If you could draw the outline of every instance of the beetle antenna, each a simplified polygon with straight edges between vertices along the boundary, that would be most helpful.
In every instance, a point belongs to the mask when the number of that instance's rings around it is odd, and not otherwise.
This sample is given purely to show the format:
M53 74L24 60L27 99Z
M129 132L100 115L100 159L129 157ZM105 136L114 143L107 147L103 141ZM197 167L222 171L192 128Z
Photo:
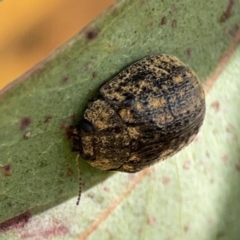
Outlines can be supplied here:
M81 198L82 186L82 179L80 170L79 165L79 155L80 157L79 153L76 158L76 160L78 175L79 187L78 196L77 200L76 205L80 205L79 204Z

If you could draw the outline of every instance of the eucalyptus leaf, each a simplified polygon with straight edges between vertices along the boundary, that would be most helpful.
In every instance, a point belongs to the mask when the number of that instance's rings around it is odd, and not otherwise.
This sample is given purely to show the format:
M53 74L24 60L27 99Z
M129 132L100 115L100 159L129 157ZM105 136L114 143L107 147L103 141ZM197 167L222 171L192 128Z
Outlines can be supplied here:
M77 195L78 191L78 178L75 160L76 154L71 152L71 141L69 141L69 127L79 121L87 104L97 93L100 86L113 77L128 65L145 56L165 53L174 55L195 70L203 83L213 74L221 58L228 49L239 29L240 13L240 1L194 1L184 1L126 0L117 2L58 50L0 92L0 221L2 230L15 229L17 222L27 221L33 215L57 205ZM211 234L225 237L230 223L222 220L226 213L223 204L228 202L221 193L231 196L231 184L237 184L238 175L233 174L234 168L222 173L223 168L212 153L219 154L221 165L221 152L235 155L228 158L228 164L235 162L239 145L238 140L231 143L231 152L228 142L233 136L220 130L228 120L238 137L237 95L238 81L233 79L239 75L236 69L240 68L236 59L231 68L226 72L228 80L219 80L211 93L222 104L227 104L222 116L207 112L207 119L199 136L202 145L187 147L185 152L152 168L129 198L118 210L111 215L112 220L105 221L101 229L93 233L90 239L108 239L107 235L117 239L135 239L144 238L142 234L148 239L159 239L151 235L154 227L148 229L152 222L157 223L157 236L178 236L178 239L194 239L185 237L193 229L196 239L215 239L198 237L204 235L203 231L194 229L200 227L205 230L218 220L221 227L215 224ZM106 185L112 184L114 191L112 198L98 193L97 200L93 201L84 194L80 207L76 209L67 202L67 209L73 209L88 218L79 219L82 225L74 230L68 225L67 229L73 233L68 239L73 239L87 228L96 216L107 208L114 198L128 186L130 180L135 176L121 173L113 175L90 167L85 161L79 161L85 191L109 177ZM214 187L222 190L215 196L211 196L214 191L206 186L217 180L223 183ZM73 210L67 212L65 204L57 207L58 216L65 216ZM192 171L189 176L182 166L188 158ZM167 185L162 183L159 188L158 183L167 182L170 175L171 190L167 190ZM9 231L1 237L15 236L15 232ZM125 232L130 223L134 232ZM234 238L238 232L237 226L231 234ZM200 214L198 222L194 222L193 217L197 219L196 214ZM230 186L225 182L231 175ZM238 196L239 192L235 192L234 199ZM195 223L192 227L188 227L190 223ZM209 99L208 108L212 103ZM216 209L211 212L213 205ZM220 201L221 205L214 205ZM73 220L78 218L75 214ZM236 57L240 57L238 51ZM219 135L214 133L220 131ZM224 229L222 233L219 229Z

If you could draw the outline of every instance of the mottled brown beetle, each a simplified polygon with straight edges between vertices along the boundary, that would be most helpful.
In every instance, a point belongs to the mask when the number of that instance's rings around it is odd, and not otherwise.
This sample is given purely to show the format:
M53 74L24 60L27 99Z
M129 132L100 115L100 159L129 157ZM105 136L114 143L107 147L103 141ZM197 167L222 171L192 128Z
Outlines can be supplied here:
M83 118L73 130L73 144L74 150L79 151L81 156L89 163L96 168L103 170L131 172L129 173L137 172L157 162L165 159L176 153L191 142L198 131L203 122L205 113L205 94L200 82L193 70L192 70L175 57L170 55L163 54L144 58L133 64L123 71L110 81L103 85L100 90L100 98L89 103Z

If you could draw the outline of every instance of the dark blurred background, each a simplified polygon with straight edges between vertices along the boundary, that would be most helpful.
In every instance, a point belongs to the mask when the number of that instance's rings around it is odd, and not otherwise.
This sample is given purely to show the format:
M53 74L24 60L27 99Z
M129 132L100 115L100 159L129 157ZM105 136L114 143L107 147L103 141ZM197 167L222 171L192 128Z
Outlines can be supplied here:
M114 2L114 0L33 0L3 0L0 4L0 88L1 90L4 86L18 77L38 62L47 56L56 48L73 36L99 14Z

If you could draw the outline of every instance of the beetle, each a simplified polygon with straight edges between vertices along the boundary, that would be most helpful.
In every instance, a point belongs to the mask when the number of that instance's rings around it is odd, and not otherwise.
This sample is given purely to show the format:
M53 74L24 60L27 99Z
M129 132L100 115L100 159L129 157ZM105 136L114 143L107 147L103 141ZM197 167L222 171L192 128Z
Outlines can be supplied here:
M205 114L205 96L203 88L195 72L180 61L177 57L165 54L146 57L134 63L124 70L111 80L103 85L100 89L100 96L96 99L90 102L84 113L83 117L78 123L73 130L73 147L74 151L78 151L82 157L91 165L101 170L114 171L119 171L132 173L137 172L155 163L163 160L175 154L189 144L194 138L203 122Z

